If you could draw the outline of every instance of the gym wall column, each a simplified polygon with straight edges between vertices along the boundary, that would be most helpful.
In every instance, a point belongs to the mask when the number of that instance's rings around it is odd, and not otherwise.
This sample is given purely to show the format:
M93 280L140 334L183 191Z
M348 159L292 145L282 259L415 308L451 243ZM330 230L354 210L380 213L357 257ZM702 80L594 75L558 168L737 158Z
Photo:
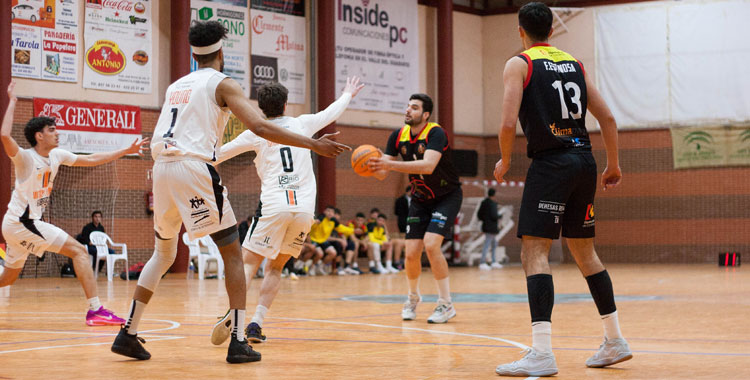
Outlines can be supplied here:
M5 62L0 65L0 109L4 112L8 104L7 88L10 82L11 78L11 1L0 1L0 48L0 62ZM11 190L11 169L10 160L0 144L0 215L4 215L7 210L7 206L10 200ZM4 238L0 235L0 242L5 242Z
M437 54L438 58L438 84L437 105L438 117L437 121L444 129L448 136L449 143L453 146L454 117L453 102L453 39L452 22L453 4L452 0L438 0L438 7L437 40L438 50ZM435 117L431 117L432 121L435 121Z
M171 0L171 8L169 13L171 26L170 31L171 35L169 39L170 47L170 74L171 82L173 82L190 72L190 56L191 52L188 40L188 34L190 23L190 9L189 2L182 0ZM182 243L182 235L185 231L184 225L180 231L178 238L178 248L176 258L170 270L172 273L184 273L187 271L189 259L189 249Z
M335 0L321 0L316 2L317 6L317 60L317 103L319 110L324 109L336 99L335 82L335 39L335 19L334 14ZM336 205L336 159L326 158L318 155L318 179L317 210L321 213L326 205ZM319 135L335 132L335 122L322 130Z

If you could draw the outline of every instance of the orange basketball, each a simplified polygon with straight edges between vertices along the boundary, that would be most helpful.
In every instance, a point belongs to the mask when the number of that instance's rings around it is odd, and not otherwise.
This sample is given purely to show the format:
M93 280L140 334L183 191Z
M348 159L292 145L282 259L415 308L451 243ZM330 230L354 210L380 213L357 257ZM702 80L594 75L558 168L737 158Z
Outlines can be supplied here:
M368 161L372 158L377 158L381 157L381 153L374 145L364 144L355 149L352 153L351 160L351 165L354 170L358 175L367 177L373 175L373 172L369 170L367 165Z

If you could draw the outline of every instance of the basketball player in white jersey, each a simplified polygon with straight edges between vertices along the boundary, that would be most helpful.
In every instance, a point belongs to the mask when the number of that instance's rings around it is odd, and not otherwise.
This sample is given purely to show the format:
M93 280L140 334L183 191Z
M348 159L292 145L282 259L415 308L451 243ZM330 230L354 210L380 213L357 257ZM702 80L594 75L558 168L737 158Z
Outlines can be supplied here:
M96 282L86 248L59 228L41 220L42 216L50 198L54 180L60 165L73 166L95 166L105 164L128 154L140 154L141 147L148 144L148 139L133 142L129 147L115 151L88 155L77 155L62 149L58 148L59 133L56 129L56 122L54 118L44 117L33 117L24 128L24 136L32 147L28 149L20 148L12 136L13 116L17 99L14 94L15 83L11 82L8 88L9 103L2 123L1 138L5 152L15 164L15 185L8 208L2 223L2 232L7 244L5 267L0 267L0 287L12 285L22 271L28 254L42 256L45 251L55 252L71 258L77 275L89 304L86 320L87 325L118 325L126 321L103 307L97 295Z
M246 287L250 287L250 280L264 258L268 258L260 291L259 303L251 322L246 329L247 338L256 344L266 340L261 330L265 315L279 290L281 272L290 257L298 257L313 221L317 187L309 150L270 142L249 131L245 131L221 149L216 162L221 162L247 151L256 151L255 165L261 184L260 203L253 224L242 245L243 259L250 275L246 279ZM258 105L271 122L292 132L304 136L311 136L336 120L344 112L352 98L365 86L359 83L359 77L349 78L341 96L327 108L319 113L303 115L296 118L284 116L287 103L288 90L278 82L261 86L258 90ZM211 339L213 344L222 344L230 334L230 312L214 325Z
M209 234L219 248L225 266L226 286L231 311L233 330L226 360L231 363L259 361L262 357L248 345L241 328L244 324L246 296L245 278L235 217L227 197L227 192L213 166L217 152L221 146L224 128L231 110L251 131L264 138L286 145L299 146L314 150L321 155L333 157L349 147L330 140L325 136L317 140L291 132L264 120L253 109L238 83L222 73L224 61L222 45L228 31L219 21L193 22L189 31L189 41L199 68L168 86L162 111L156 125L151 147L155 163L153 171L155 251L141 273L128 316L127 322L121 329L111 348L113 352L141 360L148 360L151 356L142 346L143 339L136 336L144 310L161 278L175 260L180 227L183 222L191 240Z

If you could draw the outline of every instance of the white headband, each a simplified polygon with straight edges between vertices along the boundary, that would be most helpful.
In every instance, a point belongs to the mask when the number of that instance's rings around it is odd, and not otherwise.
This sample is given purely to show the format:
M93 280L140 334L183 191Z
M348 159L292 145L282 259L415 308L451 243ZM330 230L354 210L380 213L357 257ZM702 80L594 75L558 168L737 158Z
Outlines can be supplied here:
M205 55L213 53L221 49L223 44L221 38L219 41L211 45L199 47L190 45L192 49L194 54L199 55Z

